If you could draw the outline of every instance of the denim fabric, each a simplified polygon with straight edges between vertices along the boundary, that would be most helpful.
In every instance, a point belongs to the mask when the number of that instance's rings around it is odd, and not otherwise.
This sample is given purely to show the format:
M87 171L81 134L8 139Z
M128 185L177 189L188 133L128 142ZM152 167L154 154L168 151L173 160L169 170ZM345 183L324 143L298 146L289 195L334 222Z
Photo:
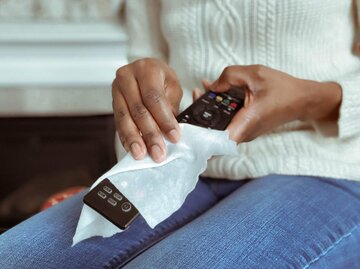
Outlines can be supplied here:
M0 236L0 268L32 268L57 268L116 268L161 239L165 236L193 219L212 206L222 197L244 183L224 182L221 195L215 195L209 186L213 184L206 184L200 180L194 191L190 193L182 207L169 218L160 224L153 230L146 223L144 219L140 217L125 231L110 238L95 237L84 241L71 248L72 240L83 203L82 199L85 192L79 194L23 222Z
M360 183L346 181L304 177L283 176L273 175L247 182L215 181L209 179L201 181L187 199L182 208L153 230L148 227L141 217L126 231L108 238L91 238L71 248L71 241L81 209L83 193L29 219L0 236L0 268L117 268L131 260L124 268L356 268L360 268Z
M198 218L175 232L130 262L125 268L229 268L360 268L360 183L314 178L282 176L270 176L254 180L235 191Z

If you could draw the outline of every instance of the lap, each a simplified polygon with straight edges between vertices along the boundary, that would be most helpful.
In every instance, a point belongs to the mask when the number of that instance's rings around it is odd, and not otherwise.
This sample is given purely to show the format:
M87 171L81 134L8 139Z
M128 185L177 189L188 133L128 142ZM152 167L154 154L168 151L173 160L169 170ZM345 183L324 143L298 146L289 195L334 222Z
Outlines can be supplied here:
M220 202L221 198L243 183L221 182L200 182L180 210L153 230L140 218L126 231L109 238L92 238L70 248L82 204L82 193L26 221L0 236L0 268L116 268L136 255L149 248L126 266L130 268L170 268L189 267L216 268L227 267L258 268L265 264L268 267L304 267L311 264L314 268L325 268L324 264L335 264L344 265L344 260L339 263L339 251L345 252L350 264L359 257L355 250L360 247L359 215L360 201L360 183L303 177L271 176L255 180L243 186ZM159 239L163 240L152 247ZM214 188L218 191L215 195Z
M319 268L349 268L360 267L360 255L357 251L360 247L360 183L347 181L305 177L283 176L274 175L254 180L240 188L193 221L186 225L143 253L128 264L125 268L304 268L308 267Z
M158 241L171 232L187 223L216 203L218 199L209 186L200 180L195 189L187 198L183 206L168 219L152 229L146 224L143 218L139 218L125 231L108 238L95 237L84 241L71 248L72 240L83 203L82 199L84 192L57 205L33 217L11 229L7 232L0 236L0 268L114 268Z

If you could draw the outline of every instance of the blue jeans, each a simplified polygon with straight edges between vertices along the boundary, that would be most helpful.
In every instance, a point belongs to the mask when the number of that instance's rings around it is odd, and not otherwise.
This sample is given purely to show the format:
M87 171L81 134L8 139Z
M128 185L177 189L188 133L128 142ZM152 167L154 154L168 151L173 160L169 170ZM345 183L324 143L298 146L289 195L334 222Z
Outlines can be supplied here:
M169 218L160 224L153 230L148 227L142 218L138 218L127 231L108 238L94 237L80 243L74 247L70 247L82 204L82 193L58 205L27 220L0 236L0 268L118 268L122 266L128 268L360 268L360 183L343 180L336 180L298 176L286 176L272 175L257 179L243 182L218 181L206 179L200 181L181 208Z

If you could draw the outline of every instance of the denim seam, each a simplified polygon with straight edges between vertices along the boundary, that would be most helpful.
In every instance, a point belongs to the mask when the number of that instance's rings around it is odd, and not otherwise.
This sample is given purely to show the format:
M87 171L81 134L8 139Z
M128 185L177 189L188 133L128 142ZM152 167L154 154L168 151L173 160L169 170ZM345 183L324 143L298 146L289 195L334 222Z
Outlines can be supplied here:
M325 250L317 257L312 260L306 265L302 268L304 269L308 268L323 257L329 252L337 246L342 240L347 238L347 237L351 236L354 231L358 228L360 227L360 224L357 224L356 226L352 228L349 232L343 235L330 246Z

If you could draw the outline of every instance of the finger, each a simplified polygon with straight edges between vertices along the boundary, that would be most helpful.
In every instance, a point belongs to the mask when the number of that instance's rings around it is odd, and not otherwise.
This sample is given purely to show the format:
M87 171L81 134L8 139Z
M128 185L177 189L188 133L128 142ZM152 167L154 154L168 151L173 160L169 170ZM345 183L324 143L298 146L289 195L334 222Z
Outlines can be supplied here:
M194 88L192 92L192 94L193 102L194 102L198 99L204 94L203 91L202 91L198 88Z
M212 90L216 91L217 92L223 92L228 90L232 87L236 86L237 87L248 86L249 83L251 83L250 76L251 78L251 70L246 66L230 66L225 68L217 80L210 86Z
M173 115L177 115L178 113L180 102L182 98L183 93L179 83L176 79L166 79L165 82L165 96L168 103L171 107L171 108Z
M254 105L254 97L248 89L245 89L245 93L244 104L242 108L238 111L226 129L230 131L229 132L230 139L238 142L239 143L244 142L248 142L254 138L254 130L256 133L260 129L257 123L260 118L258 114L255 109L256 105ZM250 107L252 103L254 106Z
M146 147L144 142L140 134L138 129L132 119L129 112L124 98L119 91L115 90L113 93L113 103L114 119L116 128L121 142L127 152L130 151L134 159L138 160L143 159L146 153Z
M143 102L146 108L150 113L163 134L172 142L177 142L180 137L180 128L173 113L172 108L167 99L165 95L165 80L163 76L155 71L156 72L146 72L141 78L138 82ZM174 92L178 89L171 89L174 85L173 81L168 81L166 87L169 92Z
M212 83L211 88L214 92L224 92L230 89L232 85L230 83L223 79L220 80L220 78L218 79Z
M250 141L255 138L256 132L257 132L256 128L259 117L255 111L250 109L249 110L245 109L240 109L239 111L234 117L231 122L228 126L227 129L229 132L229 138L232 140L236 141L237 143L246 142Z
M137 82L134 77L128 76L126 80L122 85L126 85L126 88L121 89L121 92L125 100L132 119L135 124L142 134L142 138L152 159L157 162L162 162L166 157L166 149L162 135L160 130L157 124L151 114L146 107L143 102Z

